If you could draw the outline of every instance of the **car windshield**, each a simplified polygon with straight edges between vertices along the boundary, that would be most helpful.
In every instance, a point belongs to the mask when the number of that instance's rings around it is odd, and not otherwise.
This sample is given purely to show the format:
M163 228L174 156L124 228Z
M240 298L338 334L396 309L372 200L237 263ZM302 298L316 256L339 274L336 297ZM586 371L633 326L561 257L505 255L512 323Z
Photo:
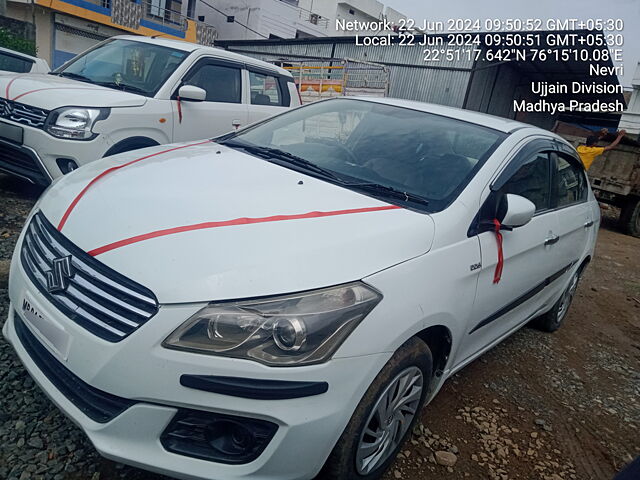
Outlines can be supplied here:
M441 211L454 200L506 135L492 129L452 118L411 109L374 102L344 98L319 102L299 108L273 118L239 133L219 139L221 143L310 174L378 198L428 211Z
M30 71L34 62L27 58L21 57L17 55L13 55L7 52L0 51L0 71L7 71L21 73L26 73Z
M140 94L147 96L153 96L162 85L189 53L189 52L132 40L117 39L103 43L79 56L51 73L90 83Z

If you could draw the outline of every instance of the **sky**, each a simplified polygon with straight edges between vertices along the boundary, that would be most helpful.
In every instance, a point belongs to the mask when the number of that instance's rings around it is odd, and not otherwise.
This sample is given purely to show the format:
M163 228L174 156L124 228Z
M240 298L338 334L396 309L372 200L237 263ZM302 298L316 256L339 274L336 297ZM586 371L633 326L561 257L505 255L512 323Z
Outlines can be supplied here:
M630 87L637 65L640 60L640 0L444 0L380 0L385 4L415 20L417 24L421 24L423 19L444 21L448 19L468 18L484 20L488 18L508 19L521 18L519 19L538 18L545 21L549 18L559 19L574 18L580 20L618 18L624 20L624 44L623 48L624 68L624 76L620 79L623 86Z

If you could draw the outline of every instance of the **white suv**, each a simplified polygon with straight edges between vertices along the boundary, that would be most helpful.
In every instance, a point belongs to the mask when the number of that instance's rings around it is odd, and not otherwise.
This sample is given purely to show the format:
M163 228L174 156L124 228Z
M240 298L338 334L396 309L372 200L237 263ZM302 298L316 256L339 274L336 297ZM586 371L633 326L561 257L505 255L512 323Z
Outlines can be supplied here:
M44 185L84 164L102 157L150 146L218 136L301 103L291 73L271 64L219 49L185 42L135 36L118 36L101 43L49 74L23 74L0 76L0 169Z
M557 329L565 318L581 273L593 255L600 213L575 149L552 133L508 120L451 108L398 100L340 98L302 106L222 139L146 149L96 161L53 184L35 206L18 241L9 279L10 310L3 332L38 385L87 434L101 455L183 479L311 479L319 473L333 480L378 478L392 461L425 402L433 398L447 378L531 320L547 332Z

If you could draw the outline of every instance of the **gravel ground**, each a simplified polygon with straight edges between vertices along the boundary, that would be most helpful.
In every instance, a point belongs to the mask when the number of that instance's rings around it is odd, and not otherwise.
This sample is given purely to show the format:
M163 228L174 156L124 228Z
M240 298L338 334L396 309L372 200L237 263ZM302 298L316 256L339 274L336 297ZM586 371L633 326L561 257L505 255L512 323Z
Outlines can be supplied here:
M600 233L597 256L582 282L566 325L555 334L544 334L529 328L523 329L449 380L435 400L426 408L407 445L385 477L389 479L457 479L608 480L627 463L640 453L640 254L640 240L619 234L610 220L606 219ZM0 479L15 480L91 480L124 478L134 480L159 480L163 477L102 459L81 431L55 408L30 378L4 339L0 339ZM7 280L9 261L22 223L40 191L16 180L0 174L0 325L8 313Z

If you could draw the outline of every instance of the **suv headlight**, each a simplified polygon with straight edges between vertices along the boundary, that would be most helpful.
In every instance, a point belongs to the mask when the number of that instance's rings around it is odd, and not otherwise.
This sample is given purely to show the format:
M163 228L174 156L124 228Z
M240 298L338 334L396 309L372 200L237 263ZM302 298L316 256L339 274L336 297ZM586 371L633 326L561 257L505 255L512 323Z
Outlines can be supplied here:
M323 362L329 359L346 338L366 315L382 300L382 295L361 282L298 294L241 302L212 303L195 314L163 341L163 347L254 360L264 364L276 366L297 366Z
M60 138L80 140L90 140L98 136L92 130L93 125L99 120L107 118L111 110L107 108L91 108L69 107L64 107L52 111L49 115L44 129L50 134L56 137Z

